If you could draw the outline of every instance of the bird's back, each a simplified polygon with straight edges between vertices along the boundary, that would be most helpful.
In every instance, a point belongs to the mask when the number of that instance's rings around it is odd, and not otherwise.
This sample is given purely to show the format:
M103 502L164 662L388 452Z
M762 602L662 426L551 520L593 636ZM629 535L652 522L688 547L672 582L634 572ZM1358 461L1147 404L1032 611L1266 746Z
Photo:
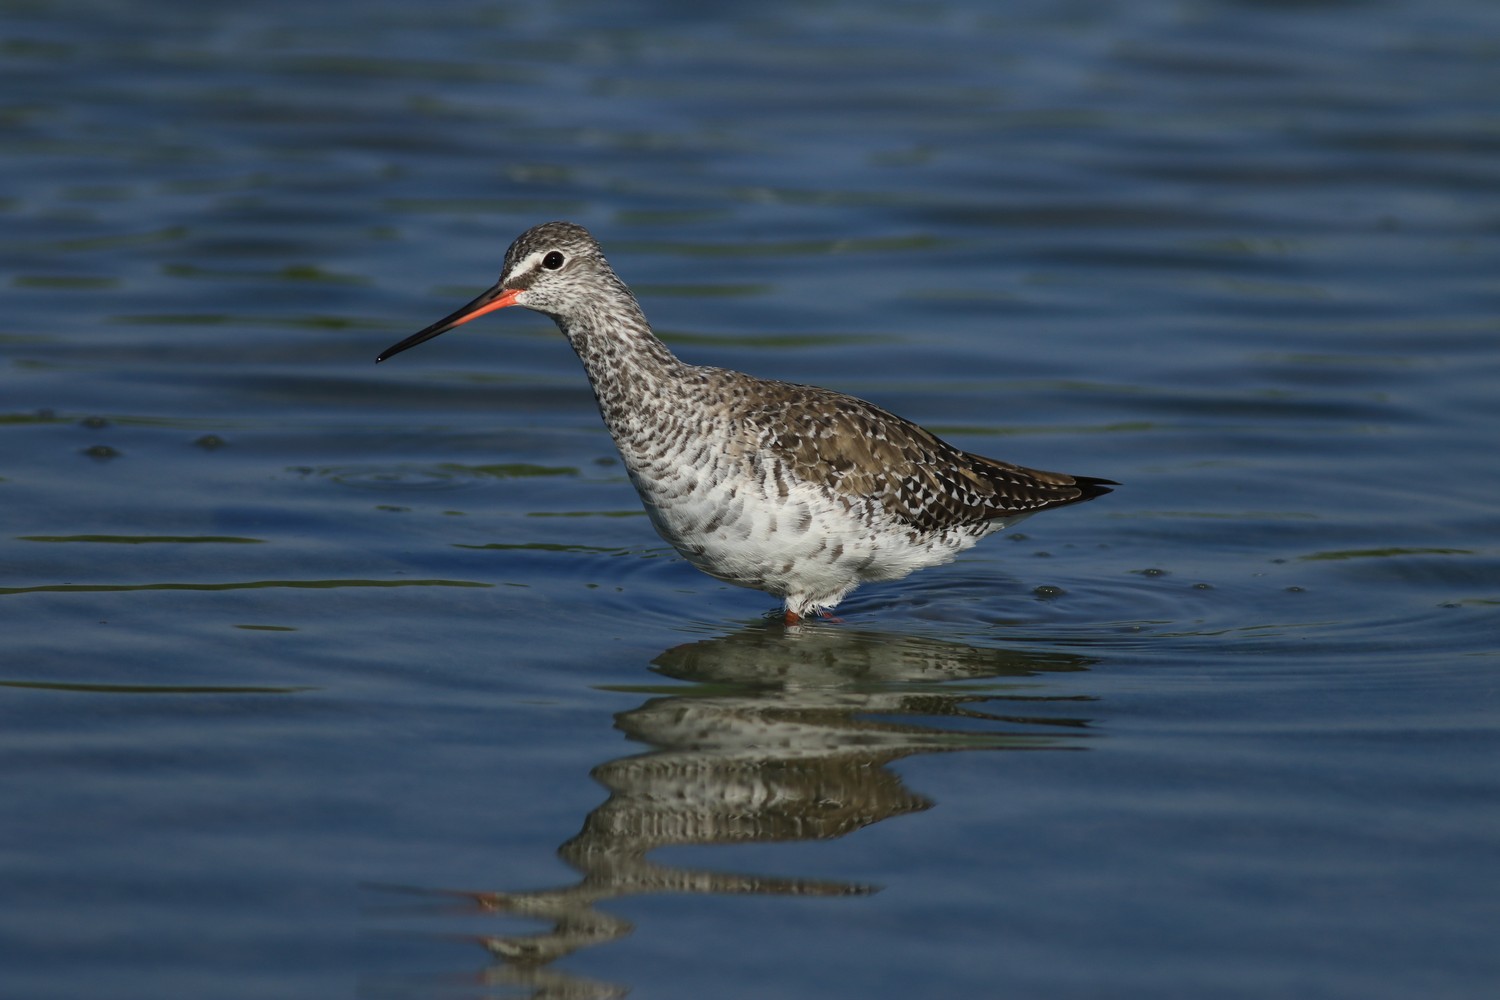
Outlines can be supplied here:
M1033 469L962 451L923 428L862 399L828 389L756 379L755 401L744 407L744 419L766 452L781 457L795 476L845 498L873 500L894 519L924 533L1006 519L1095 498L1110 491L1110 481Z

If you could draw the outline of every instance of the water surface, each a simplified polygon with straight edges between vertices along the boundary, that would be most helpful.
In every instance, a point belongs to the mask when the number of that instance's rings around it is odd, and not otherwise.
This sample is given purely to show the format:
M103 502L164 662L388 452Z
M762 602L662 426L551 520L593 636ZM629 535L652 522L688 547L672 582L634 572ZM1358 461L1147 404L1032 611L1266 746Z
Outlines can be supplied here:
M1021 4L763 4L729 15L678 4L62 4L0 3L0 282L0 511L0 796L0 958L6 996L638 996L1489 997L1497 980L1497 495L1500 10L1485 2ZM855 593L834 623L789 632L765 617L775 601L698 575L651 533L568 347L545 319L515 309L375 367L374 355L490 284L511 237L559 216L591 227L661 333L685 359L857 392L979 453L1123 482L1101 501L1040 517L938 569Z

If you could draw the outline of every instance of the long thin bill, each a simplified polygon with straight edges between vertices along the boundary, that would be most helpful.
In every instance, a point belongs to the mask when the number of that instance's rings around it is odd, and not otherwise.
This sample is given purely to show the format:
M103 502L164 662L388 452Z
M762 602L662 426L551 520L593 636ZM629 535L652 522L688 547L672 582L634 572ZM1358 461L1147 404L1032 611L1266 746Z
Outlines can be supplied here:
M520 290L504 290L497 284L448 316L387 349L375 359L379 363L478 317L499 309L515 305Z

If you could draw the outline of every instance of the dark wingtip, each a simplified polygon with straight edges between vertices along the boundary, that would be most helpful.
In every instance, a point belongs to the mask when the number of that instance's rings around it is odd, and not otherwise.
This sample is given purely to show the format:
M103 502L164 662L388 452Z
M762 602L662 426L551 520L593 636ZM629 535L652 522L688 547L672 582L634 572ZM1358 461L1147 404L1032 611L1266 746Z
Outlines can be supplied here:
M1083 492L1078 501L1087 501L1112 492L1114 487L1122 485L1116 481L1100 478L1081 476L1074 476L1074 485Z

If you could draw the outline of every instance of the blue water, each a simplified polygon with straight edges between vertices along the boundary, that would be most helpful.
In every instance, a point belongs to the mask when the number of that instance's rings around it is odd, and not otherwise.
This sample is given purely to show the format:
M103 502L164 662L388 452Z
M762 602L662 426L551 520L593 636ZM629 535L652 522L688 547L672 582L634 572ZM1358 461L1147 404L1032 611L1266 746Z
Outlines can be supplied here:
M731 14L685 4L108 3L0 2L0 762L0 993L8 997L1075 997L1489 998L1500 981L1500 549L1495 534L1500 414L1500 8L1486 1L1334 3L760 3ZM789 632L767 617L775 600L701 576L654 536L614 454L575 358L545 318L510 309L376 367L374 355L491 284L513 236L552 217L588 225L664 337L685 359L856 392L984 455L1122 482L1100 501L1044 515L940 568L855 593L832 622Z

